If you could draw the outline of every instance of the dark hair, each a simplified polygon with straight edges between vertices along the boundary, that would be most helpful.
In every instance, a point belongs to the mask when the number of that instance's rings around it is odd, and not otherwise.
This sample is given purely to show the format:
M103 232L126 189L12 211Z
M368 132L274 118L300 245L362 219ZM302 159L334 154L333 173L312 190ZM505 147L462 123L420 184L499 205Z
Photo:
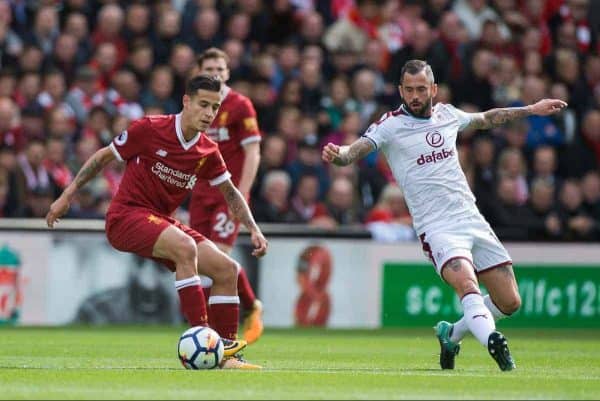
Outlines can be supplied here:
M205 75L199 75L192 78L186 83L186 87L185 94L189 96L195 95L199 89L215 92L220 92L221 88L221 80Z
M399 84L402 85L404 75L407 73L414 75L419 73L424 70L428 78L433 84L434 80L434 76L430 65L426 62L422 60L414 59L406 62L402 68L400 72L400 79Z
M228 65L230 61L229 55L223 51L215 47L212 47L207 49L198 56L196 60L197 65L200 69L204 61L210 59L216 59L223 58Z

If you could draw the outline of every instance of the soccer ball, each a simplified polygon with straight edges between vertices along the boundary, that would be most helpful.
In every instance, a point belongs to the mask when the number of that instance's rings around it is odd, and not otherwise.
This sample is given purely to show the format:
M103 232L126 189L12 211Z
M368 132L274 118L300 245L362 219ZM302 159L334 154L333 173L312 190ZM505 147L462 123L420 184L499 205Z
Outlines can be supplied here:
M224 355L224 345L222 340L218 333L209 327L197 326L187 330L181 335L178 345L178 356L183 366L187 369L199 370L200 369L212 369L220 365Z

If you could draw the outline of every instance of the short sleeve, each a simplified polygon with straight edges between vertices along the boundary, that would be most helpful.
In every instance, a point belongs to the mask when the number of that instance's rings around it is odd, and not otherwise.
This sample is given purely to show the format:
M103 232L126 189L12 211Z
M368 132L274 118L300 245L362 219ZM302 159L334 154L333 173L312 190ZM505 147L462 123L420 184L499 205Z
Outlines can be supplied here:
M246 98L240 105L239 109L238 109L240 125L240 144L243 146L248 143L261 141L261 134L258 126L257 115L255 110L250 100Z
M134 121L129 125L128 129L124 131L119 135L115 137L109 146L118 160L123 161L129 160L142 152L150 130L151 129L147 118L143 118Z
M371 124L362 136L372 141L377 149L385 146L388 140L389 136L389 129L385 123L387 118L387 113L377 122Z
M449 111L457 118L459 125L459 126L458 130L461 131L465 129L471 122L474 114L465 112L457 108L452 105L447 104L446 106Z
M208 180L211 186L215 186L220 184L224 182L232 176L227 169L226 165L223 158L221 154L218 150L216 150L207 155L205 161L197 174L203 179Z

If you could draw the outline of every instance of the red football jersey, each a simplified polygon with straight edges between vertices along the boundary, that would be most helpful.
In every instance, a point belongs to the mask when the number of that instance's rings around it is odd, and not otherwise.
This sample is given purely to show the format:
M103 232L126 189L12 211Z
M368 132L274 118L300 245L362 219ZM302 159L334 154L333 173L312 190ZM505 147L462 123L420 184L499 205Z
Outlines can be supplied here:
M197 183L205 181L212 186L220 184L228 179L230 175L216 143L200 132L190 141L185 140L181 127L181 114L175 115L148 116L135 121L109 145L118 160L127 161L127 166L118 191L111 204L110 208L133 206L148 208L167 215L171 215Z
M237 187L241 178L242 169L245 158L243 147L246 143L261 141L261 135L258 126L255 110L250 100L245 96L233 90L229 89L207 134L213 141L217 142L220 151L232 176L232 182ZM195 197L208 198L222 200L222 195L206 183L198 183L194 192Z

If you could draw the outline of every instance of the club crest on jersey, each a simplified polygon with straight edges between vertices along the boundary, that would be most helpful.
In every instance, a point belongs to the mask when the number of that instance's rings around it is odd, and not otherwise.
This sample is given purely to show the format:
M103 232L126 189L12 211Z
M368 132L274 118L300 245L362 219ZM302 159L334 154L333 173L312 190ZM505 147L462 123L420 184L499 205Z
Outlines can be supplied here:
M223 111L219 117L219 124L220 126L224 126L227 125L228 113L229 112L225 111L224 112Z
M440 132L436 131L431 131L426 133L426 142L431 146L437 148L441 147L444 143L444 138Z
M115 138L114 141L117 145L121 146L125 144L127 140L128 136L128 132L127 131L123 131L120 135Z

